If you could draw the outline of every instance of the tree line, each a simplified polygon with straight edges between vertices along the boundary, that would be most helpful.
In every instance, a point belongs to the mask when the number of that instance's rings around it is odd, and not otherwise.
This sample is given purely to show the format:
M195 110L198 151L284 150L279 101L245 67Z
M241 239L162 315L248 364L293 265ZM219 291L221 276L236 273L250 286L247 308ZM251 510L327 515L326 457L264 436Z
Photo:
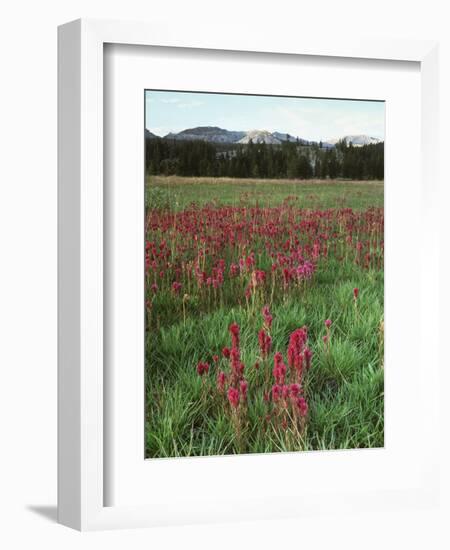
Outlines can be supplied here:
M372 144L357 147L344 141L338 142L334 148L323 147L322 143L304 144L297 142L285 142L280 145L250 143L246 144L216 144L203 141L186 141L156 138L146 139L145 156L146 173L155 175L203 176L245 178L297 178L302 179L317 178L384 179L384 143Z

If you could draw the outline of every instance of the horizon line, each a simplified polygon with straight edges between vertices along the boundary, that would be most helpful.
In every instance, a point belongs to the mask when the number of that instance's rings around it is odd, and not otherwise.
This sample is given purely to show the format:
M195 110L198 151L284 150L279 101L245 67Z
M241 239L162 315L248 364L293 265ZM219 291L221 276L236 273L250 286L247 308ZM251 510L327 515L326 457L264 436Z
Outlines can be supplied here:
M272 131L259 128L253 128L249 130L229 130L216 125L203 125L199 126L195 126L183 129L177 132L171 130L166 135L158 135L145 125L145 130L147 130L159 138L164 138L170 134L176 135L189 129L204 128L216 128L230 132L243 132L247 134L254 131L267 132L272 135L275 133L285 134L297 139L297 138L306 141L319 143L320 142L331 143L332 140L338 140L350 136L365 136L377 139L384 143L384 136L380 137L376 135L367 133L347 133L337 137L329 137L331 138L317 140L298 136L288 132L284 132L277 130Z

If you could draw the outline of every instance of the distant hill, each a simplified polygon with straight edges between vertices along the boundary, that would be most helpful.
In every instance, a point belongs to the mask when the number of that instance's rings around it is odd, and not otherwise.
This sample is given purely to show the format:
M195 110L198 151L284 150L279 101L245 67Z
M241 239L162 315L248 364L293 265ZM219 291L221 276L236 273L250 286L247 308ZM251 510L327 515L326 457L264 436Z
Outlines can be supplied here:
M236 143L245 136L245 132L241 131L231 131L217 127L203 126L205 127L197 127L184 130L178 133L170 133L165 136L166 139L185 140L199 140L214 143Z
M298 142L303 145L307 145L311 143L311 142L305 139L294 136L287 133L273 132L272 135L276 138L282 142L284 141L293 142Z
M201 126L183 130L177 133L170 133L164 136L165 139L184 140L197 140L206 141L212 143L239 143L246 144L251 140L255 143L280 144L285 141L296 142L297 140L302 144L309 144L309 141L286 133L276 132L272 133L266 130L236 131L232 131L213 126ZM153 135L148 137L151 138Z
M275 145L279 145L285 142L297 142L303 145L312 145L315 143L319 143L285 133L279 132L270 132L266 130L232 131L214 126L201 126L183 130L177 133L170 133L164 136L164 139L183 141L205 141L210 143L223 144L231 144L236 143L243 144L247 144L251 141L258 144L263 143ZM380 139L363 134L358 135L348 135L337 138L324 140L321 143L323 148L328 149L334 148L338 142L343 141L356 147L365 145L381 143ZM145 132L146 139L154 139L160 137L146 129Z
M160 137L158 136L147 129L145 129L145 138L148 139L155 139Z
M347 135L342 137L329 140L326 141L333 146L340 141L345 141L348 146L351 143L354 146L361 146L380 143L383 141L380 139L366 135Z
M247 144L251 141L254 143L281 144L282 141L269 132L265 130L253 130L246 133L244 137L240 139L238 143Z

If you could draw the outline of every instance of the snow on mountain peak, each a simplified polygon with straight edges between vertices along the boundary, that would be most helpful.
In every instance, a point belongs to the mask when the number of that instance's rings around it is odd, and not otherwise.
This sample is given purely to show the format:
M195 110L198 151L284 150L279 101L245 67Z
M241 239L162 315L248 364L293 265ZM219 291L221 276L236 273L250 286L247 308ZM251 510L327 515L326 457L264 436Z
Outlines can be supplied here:
M281 140L277 139L273 134L266 130L252 130L246 133L246 135L237 143L247 144L251 141L254 143L281 144Z
M362 134L358 135L348 135L338 138L328 140L326 142L334 145L340 141L345 141L347 145L351 144L357 147L372 144L376 144L382 142L380 139L366 135Z

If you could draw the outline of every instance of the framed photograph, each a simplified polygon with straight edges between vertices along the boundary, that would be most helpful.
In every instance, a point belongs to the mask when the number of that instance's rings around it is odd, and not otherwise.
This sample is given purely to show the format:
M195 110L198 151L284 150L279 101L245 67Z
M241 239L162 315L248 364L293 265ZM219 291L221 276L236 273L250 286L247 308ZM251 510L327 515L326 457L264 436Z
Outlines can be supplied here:
M436 453L438 368L437 347L437 251L430 246L436 236L437 45L433 42L309 40L277 36L269 40L252 31L246 37L207 36L195 42L186 30L139 23L81 20L59 27L59 442L59 522L81 530L294 516L338 510L422 507L436 504L439 483ZM417 446L417 438L426 432L428 444Z

